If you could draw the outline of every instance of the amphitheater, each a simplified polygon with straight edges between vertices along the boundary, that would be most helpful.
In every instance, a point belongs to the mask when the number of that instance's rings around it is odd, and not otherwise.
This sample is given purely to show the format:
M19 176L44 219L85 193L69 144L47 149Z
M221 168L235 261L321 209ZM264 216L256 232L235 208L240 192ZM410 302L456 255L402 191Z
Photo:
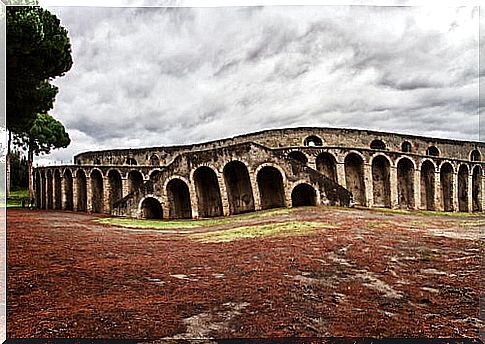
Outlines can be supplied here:
M484 185L482 154L485 146L484 142L462 141L353 129L317 128L290 128L269 130L199 144L133 149L120 149L86 152L75 156L73 165L38 167L35 172L36 205L40 208L111 214L115 216L174 219L224 216L272 208L311 205L327 205L376 207L469 212L482 211L484 207L483 191Z

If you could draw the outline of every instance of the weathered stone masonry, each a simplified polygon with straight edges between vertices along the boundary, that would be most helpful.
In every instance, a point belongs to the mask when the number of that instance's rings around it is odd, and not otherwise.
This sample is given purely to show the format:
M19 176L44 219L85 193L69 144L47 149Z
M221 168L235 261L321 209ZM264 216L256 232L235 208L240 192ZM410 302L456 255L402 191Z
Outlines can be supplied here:
M485 203L482 195L485 185L482 157L485 143L431 138L362 130L319 128L294 128L270 130L195 145L89 152L76 155L73 165L37 168L35 172L36 204L40 209L58 209L105 213L121 216L153 218L192 218L222 216L278 207L310 205L357 205L375 207L471 212L483 211Z

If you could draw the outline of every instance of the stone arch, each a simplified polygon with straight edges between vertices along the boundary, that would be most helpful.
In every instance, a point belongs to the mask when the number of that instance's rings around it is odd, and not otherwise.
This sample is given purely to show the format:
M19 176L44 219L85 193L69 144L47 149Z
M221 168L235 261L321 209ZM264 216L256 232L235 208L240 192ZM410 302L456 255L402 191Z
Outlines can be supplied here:
M42 207L42 203L41 201L42 197L41 180L41 176L39 170L37 170L35 174L35 190L36 190L35 194L36 200L35 198L36 206L37 208L41 209Z
M64 192L65 198L64 209L67 210L73 210L73 182L72 173L70 169L65 169L63 174L64 182Z
M482 211L482 191L483 193L481 181L482 175L482 170L481 166L477 165L473 167L472 174L472 199L473 211Z
M453 211L453 169L452 165L448 162L444 162L440 167L440 175L441 197L441 202L443 210L447 212Z
M128 193L132 193L138 189L143 185L143 180L144 182L143 176L141 172L137 170L131 170L128 174Z
M163 217L163 211L162 206L159 200L154 197L150 196L146 196L140 203L140 208L139 206L141 217L145 219L162 219Z
M302 152L300 151L292 151L288 153L288 157L296 160L299 161L304 164L307 164L308 160L307 156Z
M157 169L153 170L152 170L149 175L149 179L153 182L157 181L158 178L161 174L161 170Z
M47 181L47 209L53 209L53 195L54 197L53 188L53 180L52 171L50 170L48 170L46 175Z
M359 205L365 205L366 203L365 191L364 176L364 162L362 157L356 153L352 152L347 154L344 161L345 172L346 180L346 184L348 191L352 193L354 202Z
M469 173L468 166L464 164L460 164L458 171L458 187L457 185L458 193L458 210L462 212L468 212L468 183Z
M261 209L268 209L281 207L285 207L285 192L283 182L283 177L280 171L276 168L272 166L265 166L261 168L257 174L257 182L261 200Z
M337 164L336 159L333 154L326 152L322 152L324 153L319 154L316 159L316 169L325 176L335 182L337 182Z
M310 135L304 139L304 146L310 146L308 147L318 146L322 146L323 144L323 140L319 137L315 135Z
M412 144L408 141L404 141L401 145L401 151L404 152L408 153L411 152L412 148Z
M122 179L121 175L119 171L115 169L111 169L107 174L109 189L108 197L109 207L109 209L110 213L113 209L113 207L114 203L121 199L122 199Z
M169 218L174 219L192 218L192 213L189 188L186 182L179 178L173 178L167 183L166 187L167 195L169 206Z
M157 154L152 154L150 158L149 162L151 166L159 166L160 164L160 160Z
M217 176L215 172L212 168L205 166L201 166L195 170L193 175L198 203L198 213L200 217L214 217L223 215L223 211L221 195Z
M473 161L481 161L481 154L479 150L477 149L475 149L470 152L470 160Z
M427 210L435 210L435 204L434 200L435 196L435 172L436 168L433 162L429 160L425 160L421 165L420 177L421 185L421 203L423 208Z
M411 209L415 208L414 187L414 174L415 170L413 162L409 159L404 157L400 159L397 163L397 171L398 201L399 207L404 208Z
M54 202L54 209L58 210L62 209L62 184L60 171L57 168L54 172L54 195L55 193Z
M79 169L76 174L77 196L77 210L80 211L87 211L87 185L86 176L85 172L81 169Z
M426 155L431 156L436 156L436 157L440 156L440 153L438 148L434 146L430 146L427 148Z
M92 212L97 213L103 213L103 208L104 202L103 177L102 173L97 169L93 169L90 174L91 194L91 208Z
M384 150L386 149L386 145L383 140L379 139L374 139L370 144L370 148L373 149L380 150Z
M306 183L300 183L294 187L291 194L292 204L293 207L306 206L316 206L317 196L315 189L310 185Z
M231 214L238 214L253 211L255 210L254 197L249 174L247 166L243 163L239 161L231 161L224 166L223 173L229 204L229 209Z
M373 205L377 207L385 207L390 208L391 204L390 189L390 162L388 158L383 155L378 155L372 158L372 165L373 195Z

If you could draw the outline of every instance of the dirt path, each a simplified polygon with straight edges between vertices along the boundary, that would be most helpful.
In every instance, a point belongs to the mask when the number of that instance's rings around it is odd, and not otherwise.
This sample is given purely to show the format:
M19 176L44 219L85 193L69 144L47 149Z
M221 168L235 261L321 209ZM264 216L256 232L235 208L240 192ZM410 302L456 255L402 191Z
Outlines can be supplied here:
M96 224L94 216L78 213L46 211L7 210L8 264L8 337L173 338L309 336L476 337L483 324L479 319L480 271L481 257L479 218L405 215L354 209L310 208L294 212L196 230L210 231L269 223L296 221L322 224L321 228L296 236L272 236L208 243L192 240L189 234L172 234L157 230L136 230Z

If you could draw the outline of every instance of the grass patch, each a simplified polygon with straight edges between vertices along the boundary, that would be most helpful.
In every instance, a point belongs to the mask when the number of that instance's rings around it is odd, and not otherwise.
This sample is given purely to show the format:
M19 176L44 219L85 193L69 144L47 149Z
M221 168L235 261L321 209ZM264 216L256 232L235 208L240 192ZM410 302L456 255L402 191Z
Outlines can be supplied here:
M362 208L357 209L365 209L376 212L395 214L410 215L433 216L439 216L458 217L471 218L483 216L478 213L454 212L431 211L423 210L408 210L400 209L378 208Z
M28 189L21 189L19 190L11 191L9 196L6 199L7 203L7 207L11 207L14 208L18 207L22 207L22 199L24 199L24 203L26 207L28 207L29 191Z
M250 226L246 226L230 229L206 233L201 233L191 234L188 238L201 242L207 243L228 242L236 240L260 237L279 236L287 237L286 236L304 235L317 230L328 228L338 228L336 226L315 222L302 222L293 221L289 222L278 223Z
M120 218L107 218L92 220L98 223L133 228L171 229L176 228L192 228L214 226L229 224L243 220L248 220L280 215L285 215L295 210L296 209L284 208L277 209L274 209L255 212L254 213L225 217L206 219L190 220L192 219L184 220L154 220L142 219Z
M464 221L460 222L460 225L465 226L481 226L485 225L485 220L479 220L475 221Z

